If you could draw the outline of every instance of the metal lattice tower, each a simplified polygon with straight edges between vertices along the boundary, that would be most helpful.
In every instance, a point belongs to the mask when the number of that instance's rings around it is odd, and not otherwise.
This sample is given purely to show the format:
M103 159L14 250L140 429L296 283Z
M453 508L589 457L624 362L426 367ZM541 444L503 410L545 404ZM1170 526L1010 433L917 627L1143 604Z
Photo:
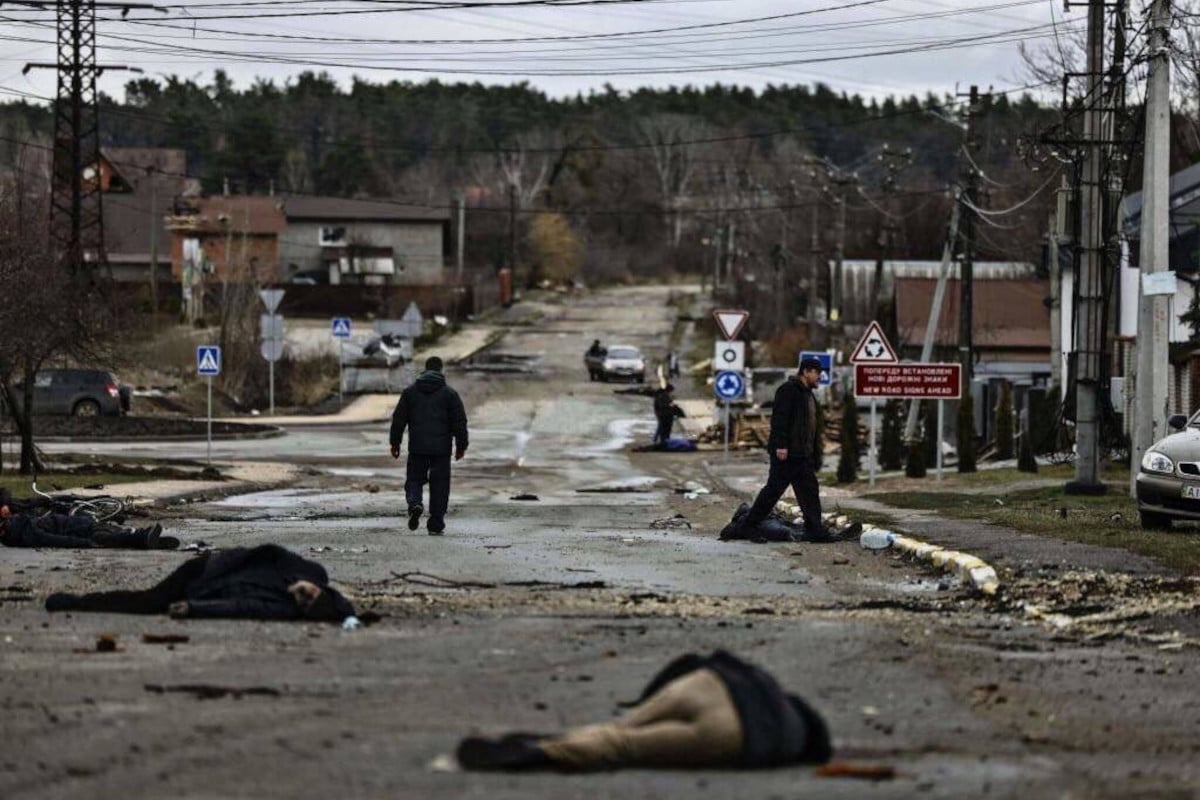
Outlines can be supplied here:
M51 237L63 262L75 272L89 264L105 263L100 165L100 143L96 80L100 71L96 61L96 6L93 0L60 0L56 3L57 23L57 84L51 201Z

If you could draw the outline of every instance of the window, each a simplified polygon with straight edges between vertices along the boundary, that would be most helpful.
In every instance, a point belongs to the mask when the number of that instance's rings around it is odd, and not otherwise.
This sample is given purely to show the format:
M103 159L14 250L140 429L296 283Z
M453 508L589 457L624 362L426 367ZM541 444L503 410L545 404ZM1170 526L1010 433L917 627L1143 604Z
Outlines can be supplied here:
M322 246L346 246L346 228L343 226L324 226L320 228L319 237L319 244Z

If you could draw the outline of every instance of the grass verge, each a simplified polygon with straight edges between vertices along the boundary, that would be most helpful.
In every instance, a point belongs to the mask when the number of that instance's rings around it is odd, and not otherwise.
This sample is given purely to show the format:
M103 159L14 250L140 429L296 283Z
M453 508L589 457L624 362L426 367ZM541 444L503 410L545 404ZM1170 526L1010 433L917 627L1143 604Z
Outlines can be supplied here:
M87 474L81 474L54 472L43 472L38 475L38 488L42 491L68 490L82 488L101 486L106 488L114 485L148 480L148 476L111 473L106 472ZM7 490L12 496L20 498L33 496L31 477L15 474L0 475L0 489Z
M997 495L946 491L938 492L907 491L872 494L871 499L899 508L929 510L948 517L982 520L1026 533L1101 546L1123 549L1153 558L1165 565L1192 574L1200 573L1200 530L1196 526L1177 523L1172 531L1147 531L1140 527L1135 500L1125 493L1123 483L1110 487L1110 494L1097 497L1066 495L1061 486L1047 487Z

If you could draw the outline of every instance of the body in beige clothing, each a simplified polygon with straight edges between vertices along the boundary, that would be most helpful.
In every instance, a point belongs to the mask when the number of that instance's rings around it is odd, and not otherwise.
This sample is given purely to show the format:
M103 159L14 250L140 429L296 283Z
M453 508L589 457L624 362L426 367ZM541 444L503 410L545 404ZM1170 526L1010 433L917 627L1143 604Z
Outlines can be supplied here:
M628 766L660 767L733 766L738 764L742 754L743 736L742 725L730 693L718 675L710 669L700 669L679 677L613 722L576 728L560 736L540 741L538 745L554 763L562 767L579 770L606 769Z

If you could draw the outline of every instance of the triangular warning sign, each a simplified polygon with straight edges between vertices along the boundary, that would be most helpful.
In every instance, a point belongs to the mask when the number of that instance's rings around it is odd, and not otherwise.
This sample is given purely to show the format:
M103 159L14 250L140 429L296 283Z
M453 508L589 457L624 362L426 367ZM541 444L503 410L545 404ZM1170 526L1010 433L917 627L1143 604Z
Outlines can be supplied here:
M727 310L714 310L713 315L720 330L729 341L737 338L749 317L749 312L744 310Z
M859 341L850 359L850 363L897 363L898 359L895 351L877 322L872 321Z

